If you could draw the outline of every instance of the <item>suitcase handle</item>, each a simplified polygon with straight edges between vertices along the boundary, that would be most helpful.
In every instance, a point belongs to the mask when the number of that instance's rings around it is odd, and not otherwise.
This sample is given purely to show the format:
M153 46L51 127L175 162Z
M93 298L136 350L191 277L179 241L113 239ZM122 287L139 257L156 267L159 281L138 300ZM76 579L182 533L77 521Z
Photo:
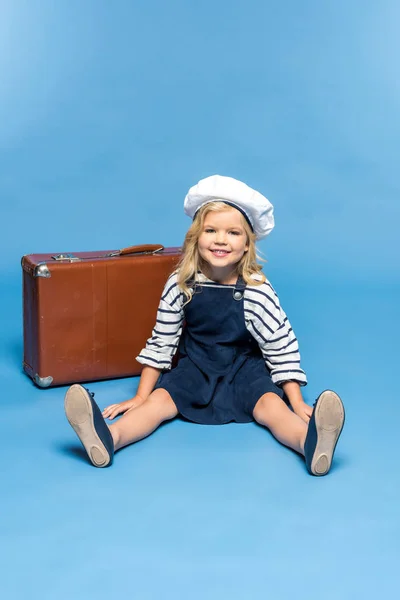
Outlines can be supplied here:
M107 254L106 257L121 256L125 256L131 254L154 254L163 250L164 250L164 246L159 244L158 245L154 244L142 244L144 245L139 245L127 247L117 251Z

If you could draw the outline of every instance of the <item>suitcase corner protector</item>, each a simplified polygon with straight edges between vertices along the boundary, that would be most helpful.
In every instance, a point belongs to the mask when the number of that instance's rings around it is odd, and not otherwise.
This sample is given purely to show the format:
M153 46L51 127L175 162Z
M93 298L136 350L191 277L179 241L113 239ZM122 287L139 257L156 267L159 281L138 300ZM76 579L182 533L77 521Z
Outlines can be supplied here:
M50 386L51 385L53 381L53 376L41 377L37 374L34 377L34 381L38 386L42 388L46 388Z
M33 276L36 277L50 278L51 276L50 270L49 270L47 265L45 262L41 262L39 263L38 263L34 270Z

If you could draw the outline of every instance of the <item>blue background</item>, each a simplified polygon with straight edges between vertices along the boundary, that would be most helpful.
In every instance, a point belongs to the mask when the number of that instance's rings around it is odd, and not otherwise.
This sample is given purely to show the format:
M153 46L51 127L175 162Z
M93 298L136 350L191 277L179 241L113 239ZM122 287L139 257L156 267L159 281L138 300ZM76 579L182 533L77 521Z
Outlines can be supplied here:
M3 589L6 598L116 598L123 594L142 598L296 598L341 599L392 595L399 585L400 485L397 452L399 410L397 391L400 286L398 238L399 218L399 4L394 1L204 1L2 0L0 7L0 78L1 324L0 371L3 383L1 428L3 444L1 510ZM277 289L296 332L310 383L303 393L310 404L324 387L336 388L346 402L347 422L330 476L318 480L308 477L301 461L255 424L209 428L175 421L118 455L112 470L90 469L63 415L63 389L38 390L22 373L20 257L28 253L110 249L141 243L181 244L189 222L181 209L187 189L203 177L216 173L237 177L263 193L275 204L276 230L258 246L268 259L265 271ZM138 380L134 378L92 385L101 406L133 396Z

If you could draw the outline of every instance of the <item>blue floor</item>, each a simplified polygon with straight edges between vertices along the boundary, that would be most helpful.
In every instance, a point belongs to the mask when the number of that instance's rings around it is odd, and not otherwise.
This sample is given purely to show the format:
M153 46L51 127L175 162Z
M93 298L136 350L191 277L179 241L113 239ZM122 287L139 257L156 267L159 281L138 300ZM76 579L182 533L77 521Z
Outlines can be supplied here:
M341 600L359 598L394 597L399 588L400 540L400 474L396 444L400 414L396 378L398 372L395 351L399 334L398 304L400 288L383 284L379 290L366 284L341 286L319 284L281 288L280 295L300 340L303 362L310 382L304 393L309 404L326 387L337 389L346 404L347 418L331 473L322 479L308 476L301 458L277 443L266 430L255 424L215 426L201 426L177 420L166 424L144 441L118 452L113 467L104 470L91 467L63 413L64 388L38 390L21 371L20 307L19 282L13 280L2 293L2 308L7 315L2 340L0 370L3 383L1 423L3 447L1 509L1 597L8 599L111 599L123 597L146 599L244 599L251 598ZM138 378L92 383L100 407L130 397L136 389Z

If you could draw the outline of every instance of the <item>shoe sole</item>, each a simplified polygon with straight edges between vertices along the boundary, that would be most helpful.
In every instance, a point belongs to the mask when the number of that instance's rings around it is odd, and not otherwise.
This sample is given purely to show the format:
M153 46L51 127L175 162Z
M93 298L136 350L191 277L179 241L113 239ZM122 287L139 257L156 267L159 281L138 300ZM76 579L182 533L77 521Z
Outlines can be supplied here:
M313 457L311 464L311 470L314 475L321 476L327 474L330 469L337 442L343 428L345 416L344 406L339 396L333 391L328 390L322 393L316 408L315 419L315 423L317 434L317 442Z
M70 424L76 433L83 445L93 465L97 467L106 467L110 462L110 456L108 452L96 431L94 423L92 404L86 391L78 384L74 384L68 390L65 396L65 413Z

